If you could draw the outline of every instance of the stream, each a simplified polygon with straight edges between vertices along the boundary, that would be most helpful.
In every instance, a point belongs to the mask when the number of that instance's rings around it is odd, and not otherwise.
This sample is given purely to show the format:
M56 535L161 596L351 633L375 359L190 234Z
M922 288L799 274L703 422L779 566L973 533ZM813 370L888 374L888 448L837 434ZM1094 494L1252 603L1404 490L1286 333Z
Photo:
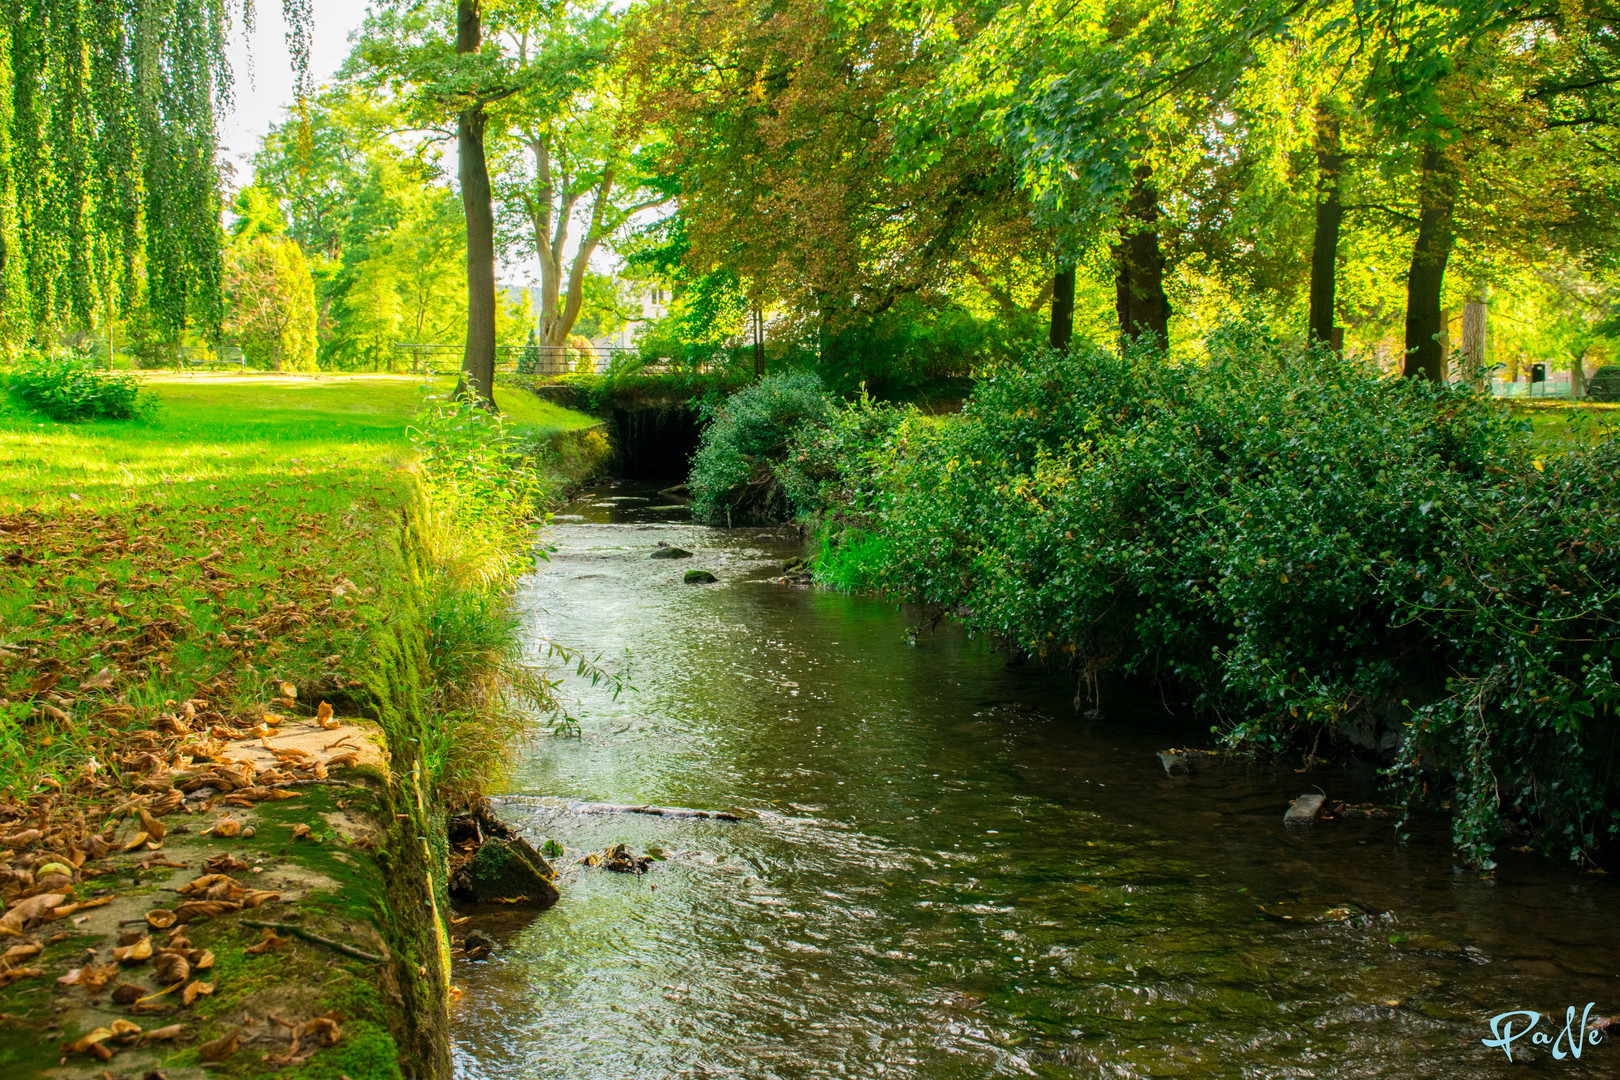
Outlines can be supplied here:
M1619 1016L1616 886L1608 879L1509 851L1489 879L1460 864L1441 819L1415 820L1403 845L1389 820L1341 819L1289 830L1282 819L1292 797L1314 790L1357 804L1380 799L1372 769L1215 759L1169 777L1154 753L1196 739L1199 726L1169 715L1158 697L1105 699L1100 719L1075 714L1072 681L1030 665L1014 669L948 621L907 640L921 613L879 601L769 583L799 543L758 529L705 529L651 490L621 484L586 495L557 514L552 558L522 584L516 600L536 633L615 663L629 650L634 691L616 698L575 678L565 688L581 718L580 738L534 738L511 775L498 811L533 842L557 841L562 902L540 917L474 916L500 944L489 961L455 961L455 1074L464 1080L658 1080L662 1078L1303 1077L1620 1076L1620 1035L1557 1061L1551 1052L1569 1008ZM747 810L741 822L571 812L580 801ZM640 878L579 865L584 854L619 842L666 856ZM1488 1048L1492 1016L1534 1009L1549 1044ZM692 559L649 559L660 540L696 552ZM719 584L683 585L686 569L712 570Z

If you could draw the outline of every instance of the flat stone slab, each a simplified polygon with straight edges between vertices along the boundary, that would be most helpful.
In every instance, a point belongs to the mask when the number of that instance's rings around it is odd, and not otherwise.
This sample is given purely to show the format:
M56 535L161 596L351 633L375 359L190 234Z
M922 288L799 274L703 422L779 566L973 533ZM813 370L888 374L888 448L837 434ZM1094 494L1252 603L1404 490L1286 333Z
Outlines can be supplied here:
M1319 793L1308 793L1300 796L1293 802L1284 817L1284 824L1303 826L1314 824L1321 814L1326 797Z

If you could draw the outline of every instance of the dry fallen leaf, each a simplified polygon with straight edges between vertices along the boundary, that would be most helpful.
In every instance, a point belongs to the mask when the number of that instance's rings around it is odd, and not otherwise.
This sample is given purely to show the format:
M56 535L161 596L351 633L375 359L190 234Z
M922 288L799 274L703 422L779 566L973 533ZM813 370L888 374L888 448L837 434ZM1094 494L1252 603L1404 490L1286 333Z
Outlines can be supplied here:
M282 697L294 700L297 696L297 689L293 684L284 681L279 684L279 690Z
M41 919L54 909L66 902L67 896L61 893L44 893L18 901L0 916L0 929L8 930L12 935L19 935L29 922Z
M104 1041L111 1038L114 1034L111 1028L99 1026L72 1044L64 1044L63 1049L71 1053L84 1054L91 1054L105 1061L111 1057L111 1052L100 1045Z
M145 919L148 925L156 929L167 929L175 925L177 918L174 912L166 909L155 909L146 913Z
M266 927L263 930L263 937L257 944L245 948L244 952L249 954L262 955L290 944L291 939L279 937L272 928Z
M140 1040L141 1045L157 1041L167 1041L177 1038L183 1031L183 1024L174 1024L145 1033Z
M149 935L144 935L134 944L124 947L117 947L113 949L114 959L121 964L131 965L143 962L152 956L153 950L151 939Z
M249 863L238 858L232 853L226 852L208 858L204 864L204 869L214 873L227 873L233 871L249 869Z
M280 892L265 890L250 890L243 896L241 901L244 908L254 908L266 903L280 901Z
M327 723L333 719L333 709L329 703L322 701L317 710L316 718L317 723L324 727Z
M136 984L126 983L119 983L113 989L111 995L112 999L116 1004L125 1005L133 1004L147 994L145 988Z
M178 905L175 911L179 921L188 922L203 918L209 918L240 909L242 905L238 902L229 900L203 900L199 901L188 901Z
M330 1016L320 1016L304 1022L295 1031L295 1040L311 1037L321 1046L331 1047L342 1038L342 1031L335 1019Z
M204 971L213 967L215 960L212 950L203 950L200 955L192 957L191 962L194 971ZM201 991L201 993L212 993L211 984L205 984L210 988Z
M164 839L167 831L166 826L143 807L138 813L144 830L151 839L160 841Z
M182 1004L187 1007L191 1006L197 997L213 994L214 985L197 980L193 980L182 990L181 995Z
M164 985L172 985L186 980L190 975L190 966L185 957L178 952L166 950L159 953L154 960L154 970L157 980Z
M292 826L292 840L296 841L309 836L311 832L310 826L303 823L299 823Z
M201 1060L210 1062L224 1060L237 1052L240 1041L240 1029L235 1029L225 1035L199 1046L198 1053Z
M37 943L30 942L10 947L0 958L0 967L12 966L21 961L36 955L43 951L43 946Z
M135 850L146 844L149 839L149 834L144 831L140 831L136 836L123 846L123 851L128 852Z
M0 987L4 987L15 981L26 978L35 978L43 976L45 972L43 968L29 967L14 967L12 968L0 968Z

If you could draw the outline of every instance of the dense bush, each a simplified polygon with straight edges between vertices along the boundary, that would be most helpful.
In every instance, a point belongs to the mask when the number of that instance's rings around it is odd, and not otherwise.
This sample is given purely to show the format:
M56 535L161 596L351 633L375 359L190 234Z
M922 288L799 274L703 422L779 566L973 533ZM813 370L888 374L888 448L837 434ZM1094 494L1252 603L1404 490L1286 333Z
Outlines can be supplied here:
M787 454L790 439L806 421L824 422L833 415L833 400L813 375L801 371L772 375L726 399L705 430L702 445L694 457L690 478L693 512L698 518L716 522L769 522L782 520L793 512L777 471Z
M77 422L103 419L116 420L134 419L143 412L137 375L128 371L109 371L93 366L88 358L72 354L52 356L35 353L26 356L4 377L6 387L13 398L26 407L58 421Z
M1228 334L1209 341L1206 363L1184 366L1097 349L1036 356L989 372L959 418L845 419L801 432L791 452L846 480L819 480L825 539L820 572L837 580L944 605L1007 646L1075 666L1086 696L1104 669L1154 675L1187 686L1231 739L1270 746L1310 744L1325 730L1386 752L1412 791L1430 789L1452 800L1458 844L1482 862L1502 835L1539 834L1546 846L1586 854L1612 836L1620 605L1620 448L1614 441L1542 462L1501 406L1457 388L1383 379L1361 364L1322 355L1279 356L1271 346L1260 364L1251 337ZM867 424L863 440L834 437L839 425Z

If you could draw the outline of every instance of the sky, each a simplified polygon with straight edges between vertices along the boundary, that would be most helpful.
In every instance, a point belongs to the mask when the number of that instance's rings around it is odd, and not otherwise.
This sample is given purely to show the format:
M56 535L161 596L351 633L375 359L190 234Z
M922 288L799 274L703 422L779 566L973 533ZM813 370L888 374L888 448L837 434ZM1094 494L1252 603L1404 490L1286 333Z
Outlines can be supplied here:
M251 177L251 160L262 137L274 123L281 121L294 96L294 79L290 55L285 44L286 27L280 0L260 0L255 4L257 24L251 36L239 25L233 29L228 55L235 83L234 110L219 116L220 157L232 166L235 174L227 180L232 188L245 185ZM317 87L329 83L350 50L349 36L361 26L367 10L367 0L318 0L312 6L314 23L310 64L312 79Z
M248 35L239 24L232 32L228 55L234 78L234 107L218 117L220 158L229 171L225 182L232 191L250 183L252 175L252 160L261 140L273 124L283 121L294 98L294 75L286 42L281 0L257 0L255 30ZM329 84L351 49L350 37L362 26L368 7L368 0L317 0L312 5L314 23L310 63L310 75L316 88ZM503 283L526 283L539 281L539 265L532 255L516 255L501 262L496 270ZM591 259L592 269L611 274L618 260L600 248ZM576 227L570 248L576 246L579 231Z

